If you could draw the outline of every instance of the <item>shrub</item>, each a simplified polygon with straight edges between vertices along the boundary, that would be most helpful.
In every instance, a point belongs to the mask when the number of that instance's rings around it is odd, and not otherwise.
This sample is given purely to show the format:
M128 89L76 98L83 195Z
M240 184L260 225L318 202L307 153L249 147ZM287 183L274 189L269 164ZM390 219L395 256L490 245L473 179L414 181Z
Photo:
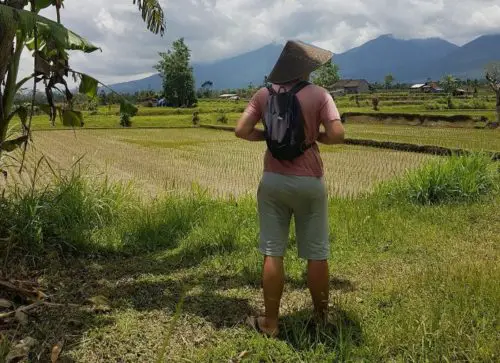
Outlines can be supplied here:
M373 99L372 97L372 101L373 109L376 111L380 110L379 109L379 99L378 97L374 97Z
M473 108L476 109L487 109L488 107L487 103L483 100L473 99L471 103Z
M447 100L447 108L450 109L454 109L455 107L455 103L454 105L453 99L451 95L448 95Z
M257 232L257 227L254 201L250 199L241 199L236 202L211 198L201 190L195 190L189 195L172 194L149 203L144 203L128 187L103 181L88 180L76 171L65 177L60 177L39 190L16 189L3 198L0 194L0 240L6 242L0 244L0 264L5 257L14 259L26 257L35 265L54 252L71 255L105 255L113 253L132 254L154 250L158 248L179 249L175 263L181 263L184 257L187 263L205 258L210 255L229 252L237 246L244 249L253 249Z
M9 241L7 250L23 255L27 253L33 256L40 256L49 249L72 253L92 251L96 250L97 245L101 251L115 247L100 240L101 231L109 226L114 226L119 220L121 215L126 214L135 208L136 199L132 197L127 188L117 184L112 185L106 182L88 182L81 177L79 173L74 172L66 177L59 177L56 181L45 188L34 190L17 189L4 198L0 198L0 238L4 238Z
M447 97L436 97L435 99L435 103L436 102L443 105L447 105L448 102Z
M228 123L228 119L225 113L223 112L219 114L217 118L217 122L224 124L227 124Z
M192 118L192 122L193 126L198 126L200 121L199 114L198 110L197 112L196 110L193 114Z
M97 111L98 111L98 103L97 99L92 99L90 100L89 100L86 106L87 110L92 112Z
M415 204L426 205L446 203L473 202L490 193L499 191L498 185L500 181L500 167L487 156L482 154L472 154L465 156L452 156L445 159L433 160L420 169L409 172L401 179L383 184L379 187L379 192L393 201L407 201Z
M457 104L457 108L466 109L487 109L488 107L486 103L486 102L476 99L471 100L473 101L467 102L460 102Z
M132 124L130 115L125 113L121 113L120 116L120 125L123 127L131 127Z
M428 102L427 104L426 102L424 106L426 110L443 110L445 108L444 105L441 104L436 102Z

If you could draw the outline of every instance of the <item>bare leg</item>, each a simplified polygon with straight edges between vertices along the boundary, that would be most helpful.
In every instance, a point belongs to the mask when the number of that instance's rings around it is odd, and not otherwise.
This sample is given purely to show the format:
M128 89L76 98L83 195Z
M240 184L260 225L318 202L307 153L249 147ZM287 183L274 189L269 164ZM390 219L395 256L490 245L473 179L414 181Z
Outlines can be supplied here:
M259 318L258 323L260 328L265 332L271 335L276 335L278 331L278 321L280 302L284 285L284 272L283 257L275 257L267 256L264 259L263 274L263 285L265 309L265 317Z
M308 263L308 273L307 275L308 285L313 301L315 314L321 321L325 321L327 316L329 295L329 276L328 261L326 260L321 261L309 260Z

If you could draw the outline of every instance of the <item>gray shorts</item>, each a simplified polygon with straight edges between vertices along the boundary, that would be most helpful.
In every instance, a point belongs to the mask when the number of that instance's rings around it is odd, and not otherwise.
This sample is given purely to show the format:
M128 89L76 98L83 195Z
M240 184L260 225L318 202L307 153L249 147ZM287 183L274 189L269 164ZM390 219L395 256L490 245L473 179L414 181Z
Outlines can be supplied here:
M258 188L258 205L260 225L260 251L267 256L284 256L288 244L290 223L292 215L294 216L299 257L310 260L327 260L329 255L328 208L328 200L325 184L323 178L294 176L265 172Z

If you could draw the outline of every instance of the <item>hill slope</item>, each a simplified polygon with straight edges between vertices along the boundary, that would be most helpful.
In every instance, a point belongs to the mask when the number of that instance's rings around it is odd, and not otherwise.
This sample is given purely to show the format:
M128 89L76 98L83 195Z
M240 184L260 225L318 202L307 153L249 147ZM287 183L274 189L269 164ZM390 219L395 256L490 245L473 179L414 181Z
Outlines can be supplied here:
M343 53L334 56L334 62L338 64L343 78L364 78L371 82L382 82L385 75L392 73L398 82L420 82L430 78L439 79L448 73L463 78L481 78L484 65L493 60L500 60L500 35L488 35L482 36L461 47L439 38L402 40L389 35L383 35L360 46ZM193 65L197 88L207 80L213 81L215 89L241 88L246 87L250 83L257 85L262 83L265 75L269 73L282 50L282 45L273 43L253 51L230 58L210 63L199 63ZM160 90L162 82L158 74L144 79L113 85L114 90L129 93L144 89Z
M446 74L450 74L462 78L479 78L483 77L484 69L485 65L492 61L500 61L500 34L494 35L484 35L466 44L450 53L436 62L430 65L426 70L433 78L441 77Z
M361 46L338 55L334 58L334 62L338 64L344 78L364 78L371 82L383 80L384 76L390 73L399 81L417 81L421 75L419 74L424 64L427 65L442 58L460 47L439 38L405 40L397 39L390 35L384 35L368 42Z
M238 88L245 87L250 83L257 85L262 83L266 74L271 70L283 47L277 44L270 44L256 50L230 58L210 63L197 63L193 64L193 69L197 87L209 80L214 83L214 88L219 89ZM112 88L118 92L123 93L132 93L138 90L160 90L162 86L162 81L160 76L158 74L139 80L121 83L113 85Z

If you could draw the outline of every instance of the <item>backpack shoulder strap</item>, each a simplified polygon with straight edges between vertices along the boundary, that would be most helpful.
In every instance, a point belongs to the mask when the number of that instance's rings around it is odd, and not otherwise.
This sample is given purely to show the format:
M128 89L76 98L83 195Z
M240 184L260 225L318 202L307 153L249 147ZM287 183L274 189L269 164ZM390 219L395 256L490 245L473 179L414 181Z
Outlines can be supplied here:
M291 93L295 95L301 91L301 90L309 85L310 85L310 83L306 81L301 81L294 85L294 87L290 90L290 94Z

